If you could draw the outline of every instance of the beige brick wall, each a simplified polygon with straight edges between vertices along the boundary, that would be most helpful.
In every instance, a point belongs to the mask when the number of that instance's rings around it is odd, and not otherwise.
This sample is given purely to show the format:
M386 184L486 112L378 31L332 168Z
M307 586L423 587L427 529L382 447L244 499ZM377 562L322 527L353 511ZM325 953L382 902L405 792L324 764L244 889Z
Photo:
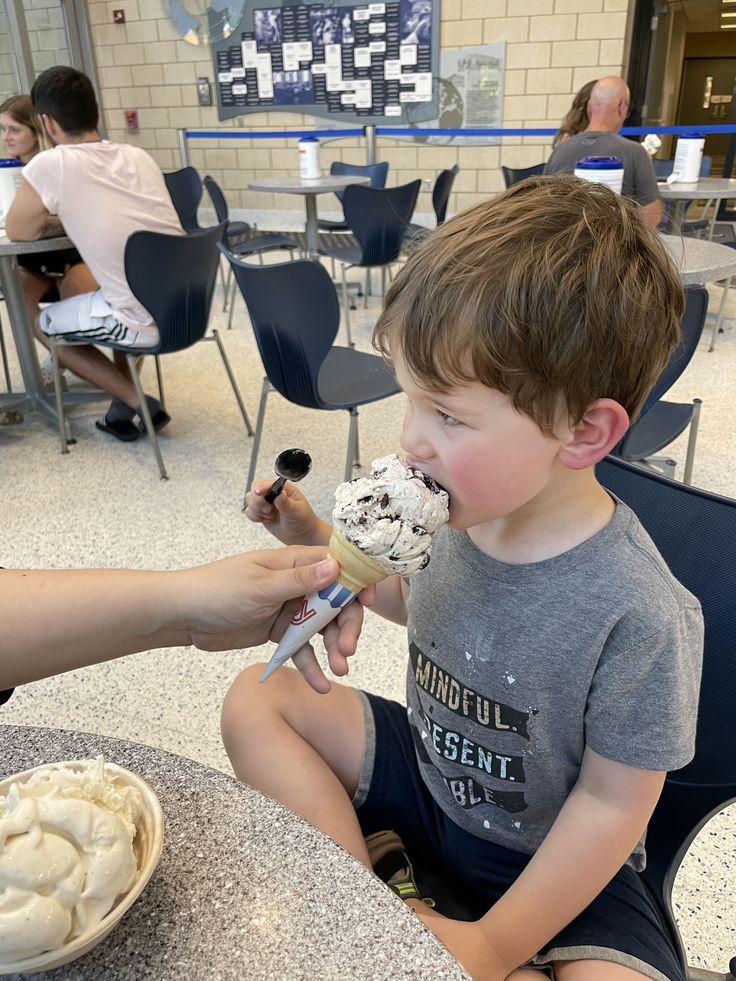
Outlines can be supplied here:
M165 0L87 0L94 48L98 66L104 119L109 139L132 142L148 150L165 170L179 167L176 128L279 130L312 126L312 117L294 113L255 114L220 123L215 107L198 107L195 80L200 74L214 80L209 48L192 46L179 39L167 15ZM578 88L592 78L622 72L628 14L634 0L441 0L441 45L446 49L503 41L507 43L503 126L510 127L556 127ZM378 157L390 161L390 184L420 177L433 180L438 170L459 163L460 169L450 207L454 212L470 206L503 189L500 166L524 167L544 161L551 151L549 138L521 137L504 139L501 146L448 147L420 145L381 137L378 142ZM203 173L209 173L221 182L232 207L294 207L294 200L246 191L248 181L259 175L297 173L297 155L294 141L247 139L239 140L197 140L190 143L191 162ZM335 159L364 164L365 151L361 142L350 140L324 145L321 154L323 167ZM125 131L124 110L138 110L140 130L136 135ZM114 25L112 9L125 9L126 25ZM430 211L429 195L421 195L419 210Z

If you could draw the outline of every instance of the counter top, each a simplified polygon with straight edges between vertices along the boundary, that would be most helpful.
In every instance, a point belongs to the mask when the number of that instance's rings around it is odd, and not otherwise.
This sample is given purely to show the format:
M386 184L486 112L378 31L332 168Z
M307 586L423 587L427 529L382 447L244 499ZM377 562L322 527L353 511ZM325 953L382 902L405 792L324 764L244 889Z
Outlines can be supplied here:
M394 981L398 978L422 981L468 981L466 973L409 908L340 847L284 807L226 775L185 758L142 745L88 734L30 727L2 726L3 777L41 763L92 757L99 754L141 775L158 795L165 815L164 846L160 863L142 895L104 941L83 957L57 970L32 976L40 981L124 981L202 979L209 981L333 981Z

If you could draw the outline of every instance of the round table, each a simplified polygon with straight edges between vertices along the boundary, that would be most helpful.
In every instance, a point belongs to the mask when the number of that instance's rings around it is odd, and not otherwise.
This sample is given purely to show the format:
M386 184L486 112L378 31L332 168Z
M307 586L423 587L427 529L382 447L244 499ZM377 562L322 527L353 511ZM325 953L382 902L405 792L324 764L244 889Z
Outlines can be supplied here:
M701 239L671 235L662 235L662 240L679 271L684 285L705 284L712 282L722 282L724 286L718 313L714 319L709 350L713 350L716 336L722 325L726 303L732 279L736 274L736 249Z
M715 206L714 217L710 224L709 239L712 240L715 223L715 217L721 201L730 197L736 197L736 179L704 177L693 183L658 183L661 195L664 200L670 200L675 203L674 217L679 228L683 222L686 202L694 200L715 200Z
M318 248L318 223L316 199L318 194L340 191L353 184L370 184L370 178L362 175L327 175L318 178L307 179L291 176L274 177L259 179L249 182L248 188L255 191L276 193L299 194L305 197L306 217L305 229L307 250L310 255L316 255Z
M48 394L43 382L32 328L28 321L17 256L50 252L73 248L73 242L65 236L28 241L11 241L4 233L0 233L0 278L24 386L24 392L0 394L0 409L19 411L26 409L39 411L47 422L58 428L58 418L53 394ZM108 394L92 389L74 393L64 393L64 402L68 405L76 405L107 398Z
M194 978L240 981L324 981L349 977L350 981L393 981L397 977L419 981L468 981L468 975L408 907L343 849L281 805L220 772L190 760L143 745L81 733L31 727L2 726L3 777L41 763L98 756L139 773L151 786L161 801L165 822L163 855L150 883L122 920L96 948L60 970L34 975L40 981L140 981L143 977L164 981Z

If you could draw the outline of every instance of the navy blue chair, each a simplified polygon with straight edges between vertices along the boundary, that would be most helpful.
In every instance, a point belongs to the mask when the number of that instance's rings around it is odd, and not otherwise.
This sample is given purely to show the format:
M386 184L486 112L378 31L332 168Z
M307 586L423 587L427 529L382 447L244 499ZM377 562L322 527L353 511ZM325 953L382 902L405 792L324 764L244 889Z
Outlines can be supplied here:
M381 268L385 294L385 269L399 258L406 232L410 225L422 181L418 179L407 184L389 188L379 189L361 185L351 185L344 190L343 205L346 220L358 244L338 248L320 249L320 253L342 264L342 285L348 343L353 346L350 321L347 278L348 269L359 267L367 269ZM363 305L367 305L367 289Z
M634 422L614 451L614 455L629 462L644 461L648 464L661 467L668 476L674 477L676 463L672 460L655 456L690 426L683 479L686 484L691 482L701 403L700 398L688 403L663 401L662 397L680 377L693 357L701 336L707 312L708 292L702 285L686 286L686 304L681 323L682 339L647 399L638 419Z
M240 256L258 255L261 263L263 262L263 253L276 250L287 250L293 260L295 251L299 251L299 244L288 236L275 233L251 234L254 228L246 221L231 221L229 217L229 207L223 192L219 185L211 176L206 175L203 182L214 207L218 222L228 222L224 242L230 252ZM235 284L233 280L230 290L231 271L228 266L228 277L223 284L225 297L223 307L223 313L230 304L228 330L232 327L233 304Z
M736 605L733 601L733 570L736 565L736 501L672 480L647 469L609 456L595 467L600 483L634 511L676 578L701 601L705 625L704 655L695 757L686 767L668 774L660 798L648 826L646 841L647 865L641 875L677 950L685 976L694 981L708 976L713 981L732 981L736 975L736 957L731 960L729 973L688 972L686 955L673 913L672 890L677 872L694 838L716 813L736 802L736 728L733 724L733 707L736 702ZM451 869L427 867L421 855L409 855L421 895L433 897L437 910L456 919L476 920L488 910L487 900L470 892Z
M705 642L695 758L684 768L669 774L648 828L646 841L647 865L642 876L668 927L687 974L686 956L673 914L672 889L678 868L698 832L721 810L736 801L736 727L733 723L733 711L736 700L736 605L733 600L733 571L736 566L736 501L665 478L641 467L608 457L596 467L597 478L605 487L633 509L676 578L701 601L705 625ZM707 977L729 979L736 975L736 957L730 963L730 973Z
M370 178L370 187L381 189L385 187L388 173L389 165L386 161L367 165L356 165L335 161L330 166L330 175L351 176L362 176ZM343 216L343 220L318 219L318 226L320 230L330 232L351 232L350 228ZM335 191L336 196L342 205L345 190Z
M502 166L501 168L502 174L506 188L507 188L529 177L543 174L545 165L544 163L525 168L513 168Z
M200 229L197 214L203 191L200 175L194 167L188 166L176 171L163 174L164 179L172 201L184 231L188 234Z
M445 220L450 196L455 179L460 169L457 164L451 168L440 171L435 181L432 192L432 203L436 219L436 227L442 225ZM416 244L429 234L430 229L411 223L405 237L406 245Z
M318 262L306 260L270 265L249 265L231 254L221 244L220 249L228 258L246 304L265 372L246 487L246 492L255 476L268 396L273 389L294 404L313 409L347 411L351 417L344 479L349 481L359 460L358 407L392 396L400 391L394 376L380 356L334 345L339 326L340 314L335 286L325 268Z
M165 403L160 356L185 349L202 340L214 340L219 350L248 434L253 436L253 430L218 331L206 336L219 260L217 246L222 240L227 225L223 224L181 236L144 231L134 232L127 240L124 257L126 278L134 295L151 315L159 333L159 343L153 347L135 348L108 341L94 341L95 345L124 352L136 390L146 431L150 439L162 479L168 479L148 404L136 369L136 359L142 355L155 357L160 402L165 411ZM87 344L91 342L84 335L66 334L49 337L62 453L68 453L58 348L65 344Z

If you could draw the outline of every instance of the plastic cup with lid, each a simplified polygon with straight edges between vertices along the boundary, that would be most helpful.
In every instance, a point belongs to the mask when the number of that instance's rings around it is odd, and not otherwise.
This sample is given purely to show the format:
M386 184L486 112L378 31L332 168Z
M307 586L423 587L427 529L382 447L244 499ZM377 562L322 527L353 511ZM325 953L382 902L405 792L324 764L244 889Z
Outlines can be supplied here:
M6 215L11 205L21 180L22 162L16 158L2 158L0 162L0 226L4 227Z
M620 159L609 156L589 156L578 161L575 166L574 175L589 182L605 184L615 192L621 194L622 190L624 171L624 163Z

